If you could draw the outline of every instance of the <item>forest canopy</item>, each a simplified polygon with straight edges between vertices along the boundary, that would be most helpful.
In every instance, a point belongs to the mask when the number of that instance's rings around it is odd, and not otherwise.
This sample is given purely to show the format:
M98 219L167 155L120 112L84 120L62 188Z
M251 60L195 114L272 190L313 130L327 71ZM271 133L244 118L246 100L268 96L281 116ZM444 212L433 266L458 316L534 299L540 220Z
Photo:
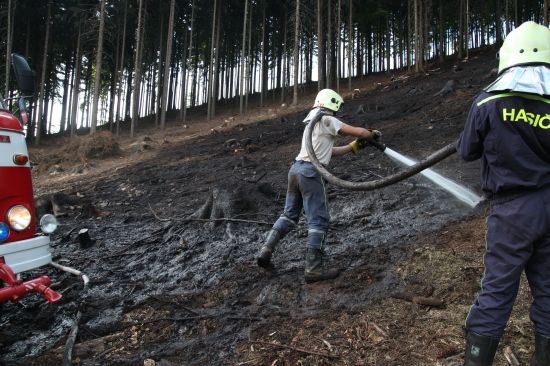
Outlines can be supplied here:
M61 133L73 136L79 131L94 133L98 128L109 128L118 134L121 126L134 135L140 119L150 117L158 128L164 129L167 113L185 123L188 108L203 108L208 120L215 116L217 105L232 106L242 114L249 107L249 97L254 96L254 103L261 106L269 102L297 104L302 86L310 84L342 91L350 90L352 78L404 68L412 72L423 72L427 62L468 58L469 50L500 42L515 27L529 19L548 26L548 0L499 0L477 1L410 0L394 1L370 0L103 0L6 0L0 3L0 48L4 77L0 78L0 89L5 98L17 97L17 90L10 66L10 53L25 55L36 72L37 90L27 136L38 144L45 134Z

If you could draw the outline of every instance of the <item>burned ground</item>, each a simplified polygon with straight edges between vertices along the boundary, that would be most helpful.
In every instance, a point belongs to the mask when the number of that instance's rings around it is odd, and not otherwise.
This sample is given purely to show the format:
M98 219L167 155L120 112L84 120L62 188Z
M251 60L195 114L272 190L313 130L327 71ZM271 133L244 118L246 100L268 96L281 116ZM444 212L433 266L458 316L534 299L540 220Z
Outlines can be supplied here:
M267 272L256 267L253 259L268 229L283 209L287 169L299 149L305 110L279 118L240 125L237 117L234 126L175 143L159 144L149 158L133 164L113 163L112 169L99 173L73 174L53 185L48 174L37 176L40 193L61 193L93 204L94 210L74 203L65 209L58 232L52 236L54 260L78 268L91 277L90 287L84 290L78 278L46 268L65 298L54 307L32 296L16 304L4 304L0 321L0 364L59 365L67 336L77 312L81 313L73 360L76 365L143 365L146 359L162 365L265 365L286 364L319 365L458 365L464 340L461 326L481 280L486 203L473 210L419 176L374 192L351 192L335 187L328 188L332 219L327 248L331 263L346 270L335 281L306 285L303 279L306 226L304 220L281 242L274 256L275 270ZM381 129L388 147L419 159L457 139L473 97L489 80L493 50L487 50L454 68L452 63L431 67L426 75L398 74L366 79L357 98L347 100L341 118L351 124ZM330 168L337 176L354 181L372 180L401 168L375 149L366 149L357 155L333 159ZM529 359L531 333L526 309L530 295L524 286L497 358L497 365L505 364L503 353L509 347L522 363ZM434 169L475 190L479 185L479 163L464 164L455 155L438 164ZM76 236L80 228L88 228L96 242L89 248L80 248ZM443 302L442 306L422 306L421 297Z

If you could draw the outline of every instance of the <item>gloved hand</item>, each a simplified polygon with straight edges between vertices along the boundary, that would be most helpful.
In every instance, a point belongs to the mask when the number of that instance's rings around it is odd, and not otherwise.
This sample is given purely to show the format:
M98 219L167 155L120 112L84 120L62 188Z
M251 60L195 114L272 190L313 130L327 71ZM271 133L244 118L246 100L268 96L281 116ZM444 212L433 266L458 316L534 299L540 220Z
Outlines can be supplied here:
M362 149L368 146L369 144L369 140L365 138L358 138L360 139L356 139L352 142L349 145L351 149L351 150L355 155L361 149Z
M370 128L367 130L373 134L373 138L375 141L379 139L382 135L382 133L378 130Z

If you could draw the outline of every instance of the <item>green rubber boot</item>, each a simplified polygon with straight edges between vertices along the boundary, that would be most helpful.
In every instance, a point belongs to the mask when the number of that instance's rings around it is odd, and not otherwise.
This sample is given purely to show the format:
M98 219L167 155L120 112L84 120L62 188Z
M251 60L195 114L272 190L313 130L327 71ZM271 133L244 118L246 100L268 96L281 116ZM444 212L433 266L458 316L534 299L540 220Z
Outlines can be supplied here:
M328 269L324 268L323 263L323 253L321 250L307 247L306 256L306 264L304 274L305 279L306 283L312 283L314 282L328 280L336 278L340 274L340 270L332 268L333 269Z
M274 250L279 241L283 238L280 232L274 229L272 229L267 236L266 241L260 250L256 257L257 265L264 268L268 268L272 267L271 261L271 257Z
M480 335L469 330L466 335L466 344L464 366L492 366L496 351L500 340Z

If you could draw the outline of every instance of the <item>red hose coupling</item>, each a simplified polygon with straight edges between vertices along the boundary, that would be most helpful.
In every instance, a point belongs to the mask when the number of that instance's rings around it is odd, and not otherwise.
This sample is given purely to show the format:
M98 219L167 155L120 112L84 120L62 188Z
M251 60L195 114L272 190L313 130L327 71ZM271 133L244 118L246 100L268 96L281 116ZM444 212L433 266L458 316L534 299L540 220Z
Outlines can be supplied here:
M15 286L11 286L0 288L0 304L9 300L13 302L17 302L23 297L31 293L39 293L50 303L56 303L63 297L60 294L48 287L51 283L49 276L41 276L41 277L19 284Z

